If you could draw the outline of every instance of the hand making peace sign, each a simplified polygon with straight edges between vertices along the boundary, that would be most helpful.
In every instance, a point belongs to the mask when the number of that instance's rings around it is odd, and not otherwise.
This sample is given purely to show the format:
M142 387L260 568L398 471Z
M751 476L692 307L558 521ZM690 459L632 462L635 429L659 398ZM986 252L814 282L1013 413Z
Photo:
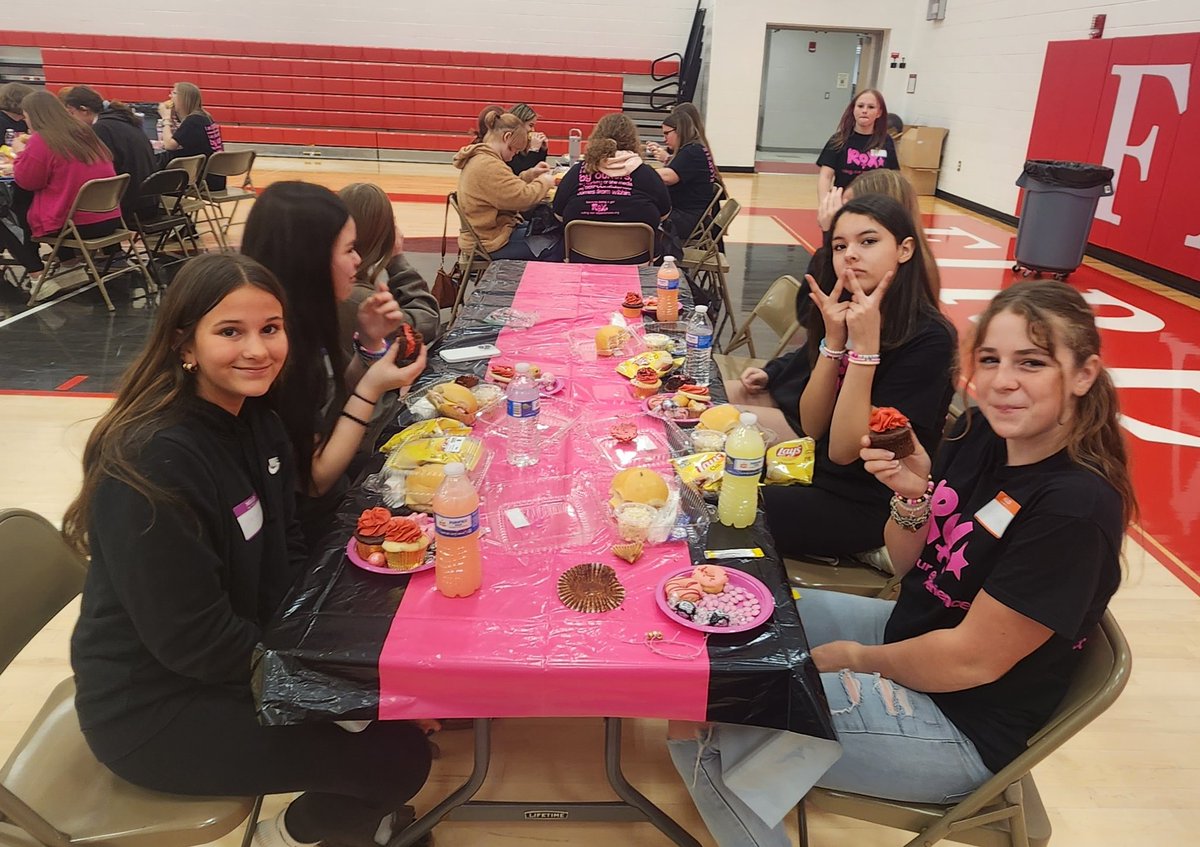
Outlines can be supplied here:
M814 277L810 274L805 275L810 288L810 298L821 312L824 324L826 347L831 350L844 350L848 334L846 316L851 302L840 300L844 289L843 278L839 278L832 291L827 295L823 292Z
M853 271L848 268L843 271L842 278L853 295L845 315L845 320L849 335L853 338L855 351L864 354L876 354L880 353L881 321L881 307L886 292L894 276L892 271L887 272L873 291L869 294L864 291Z

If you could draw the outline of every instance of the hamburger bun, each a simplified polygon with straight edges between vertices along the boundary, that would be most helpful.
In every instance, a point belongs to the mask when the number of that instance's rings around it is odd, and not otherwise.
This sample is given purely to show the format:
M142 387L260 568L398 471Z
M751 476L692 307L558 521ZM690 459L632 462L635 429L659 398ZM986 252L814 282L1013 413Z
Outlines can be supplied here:
M653 470L635 467L621 471L613 479L610 485L610 503L615 508L625 503L632 502L641 503L658 508L665 506L670 493L665 479Z
M607 325L600 328L595 335L595 345L598 356L605 357L613 356L616 350L623 346L630 336L629 331L624 327L613 325Z
M435 386L428 391L426 398L434 407L438 414L457 420L468 425L474 424L478 410L478 400L470 389L452 382Z
M729 433L740 422L740 411L734 406L730 404L723 404L706 409L699 417L697 427L723 433Z
M427 511L432 510L432 499L445 478L445 469L443 465L435 464L426 464L415 469L409 473L406 480L405 499L405 504L413 509Z

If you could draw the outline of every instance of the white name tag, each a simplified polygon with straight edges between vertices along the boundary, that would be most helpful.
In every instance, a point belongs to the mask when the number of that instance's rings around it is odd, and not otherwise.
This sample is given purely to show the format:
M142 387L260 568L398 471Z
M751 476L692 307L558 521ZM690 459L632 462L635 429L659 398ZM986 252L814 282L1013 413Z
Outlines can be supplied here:
M263 525L263 514L261 504L256 494L253 494L233 508L234 515L242 531L244 539L248 541L258 534Z
M886 149L877 149L869 151L872 157L885 159L887 157L887 153Z
M1000 538L1004 533L1021 508L1019 504L1003 491L997 494L995 498L976 512L974 518L979 524L996 538Z

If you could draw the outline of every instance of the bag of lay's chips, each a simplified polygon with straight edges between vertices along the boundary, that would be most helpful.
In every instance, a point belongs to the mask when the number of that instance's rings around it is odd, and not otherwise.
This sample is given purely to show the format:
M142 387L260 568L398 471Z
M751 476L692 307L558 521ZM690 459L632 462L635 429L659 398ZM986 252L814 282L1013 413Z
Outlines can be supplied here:
M765 484L787 485L794 484L810 485L812 481L815 457L815 441L807 437L781 442L768 448L765 459L766 469Z
M670 460L681 480L693 488L706 492L716 492L720 490L725 461L725 452L703 452Z
M453 462L460 462L464 464L468 472L473 471L483 454L483 443L476 438L464 436L450 436L446 437L422 438L413 440L401 445L392 451L385 463L387 467L396 470L406 470L429 464L447 464Z
M454 419L445 417L438 417L428 420L420 421L409 426L392 437L378 449L381 453L389 453L401 445L416 439L460 435L469 435L472 431L471 427Z

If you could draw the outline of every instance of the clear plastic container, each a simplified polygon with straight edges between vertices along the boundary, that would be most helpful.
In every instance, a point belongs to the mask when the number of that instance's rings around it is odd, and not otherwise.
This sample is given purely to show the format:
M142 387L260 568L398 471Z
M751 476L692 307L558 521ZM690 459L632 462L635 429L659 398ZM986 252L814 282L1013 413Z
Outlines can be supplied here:
M488 484L485 490L487 501L491 505L484 518L488 531L483 538L486 545L503 547L509 552L531 554L594 545L602 540L606 529L606 488L599 479L585 474L577 476L530 477Z
M586 433L589 440L595 445L602 456L618 471L631 467L665 466L672 454L672 448L664 432L662 423L645 415L619 415L595 420L587 424ZM613 433L618 427L636 427L636 434L633 439L618 439Z

